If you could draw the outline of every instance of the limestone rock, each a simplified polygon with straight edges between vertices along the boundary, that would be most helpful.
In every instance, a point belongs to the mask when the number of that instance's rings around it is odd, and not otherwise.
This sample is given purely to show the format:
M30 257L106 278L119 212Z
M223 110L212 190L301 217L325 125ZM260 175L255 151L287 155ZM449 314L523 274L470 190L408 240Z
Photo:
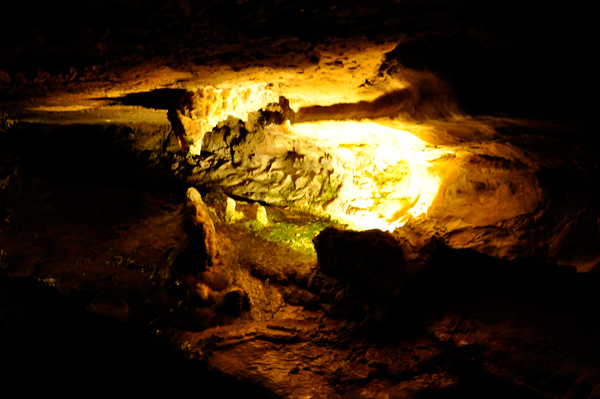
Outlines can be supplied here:
M206 266L212 266L217 264L217 258L219 254L215 228L214 223L211 217L208 209L197 190L191 187L187 190L186 199L186 212L188 224L187 233L192 240L201 241L204 243L204 247L206 251Z
M225 218L228 223L232 224L237 222L245 218L245 215L240 211L236 211L236 204L235 200L229 197L228 197L226 201L226 211Z
M257 112L249 116L250 122L245 124L232 117L205 135L202 146L204 152L209 155L201 162L198 169L187 179L190 183L210 186L219 184L228 194L281 206L292 206L319 214L323 214L323 206L336 197L339 184L335 183L336 173L330 156L322 149L312 143L300 140L287 132L284 125L261 125L264 114Z
M266 226L270 225L265 206L259 205L257 211L256 215L256 219L261 225Z
M169 107L168 116L181 147L183 154L200 155L202 148L202 142L205 134L210 131L220 122L232 117L247 121L251 112L265 107L269 104L276 102L279 96L265 85L257 84L248 84L241 87L219 87L207 86L200 88L188 90Z

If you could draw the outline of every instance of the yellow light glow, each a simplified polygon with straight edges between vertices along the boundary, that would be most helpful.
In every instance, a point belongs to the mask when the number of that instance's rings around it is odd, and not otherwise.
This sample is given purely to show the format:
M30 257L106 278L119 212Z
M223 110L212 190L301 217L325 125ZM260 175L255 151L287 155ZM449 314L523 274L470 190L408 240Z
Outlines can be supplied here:
M292 126L290 130L304 140L311 141L332 155L335 169L332 175L333 180L341 183L337 197L323 208L332 217L350 225L350 227L358 230L377 229L391 231L405 224L410 217L423 217L437 194L440 186L440 180L433 171L431 161L438 158L448 151L429 145L409 132L384 126L368 121L324 121L311 123L300 123Z
M58 105L54 106L41 106L29 108L29 110L37 112L77 112L84 111L92 109L92 106L86 105L69 105L65 106Z

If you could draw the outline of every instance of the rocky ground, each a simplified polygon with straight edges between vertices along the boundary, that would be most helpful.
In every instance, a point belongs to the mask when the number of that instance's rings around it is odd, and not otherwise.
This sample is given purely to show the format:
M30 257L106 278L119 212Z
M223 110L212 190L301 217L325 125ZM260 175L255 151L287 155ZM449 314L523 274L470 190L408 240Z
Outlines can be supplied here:
M205 397L337 398L600 398L598 275L600 207L595 189L600 179L592 104L583 94L593 90L589 12L562 2L437 2L281 2L93 2L84 6L66 2L35 8L19 5L0 14L3 36L0 80L0 390L20 398L195 395ZM365 162L393 131L414 137L396 152L403 155L394 170ZM384 133L351 143L333 132L315 136L307 127L328 128L339 122L346 128L382 126ZM356 230L338 215L371 211L384 215L392 230ZM361 207L347 187L355 183L374 188L372 208ZM427 186L401 194L418 176L438 184L426 204ZM362 164L347 163L349 149ZM395 201L390 212L384 200Z

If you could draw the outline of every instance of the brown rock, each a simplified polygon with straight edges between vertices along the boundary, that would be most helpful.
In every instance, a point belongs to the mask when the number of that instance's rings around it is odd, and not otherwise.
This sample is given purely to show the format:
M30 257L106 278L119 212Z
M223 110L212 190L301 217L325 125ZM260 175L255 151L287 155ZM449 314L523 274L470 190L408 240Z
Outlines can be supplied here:
M368 294L379 301L388 301L400 291L406 278L406 263L402 250L397 242L391 234L377 230L371 230L363 232L347 231L333 227L329 227L324 230L313 240L322 272L337 278L341 281L364 290Z

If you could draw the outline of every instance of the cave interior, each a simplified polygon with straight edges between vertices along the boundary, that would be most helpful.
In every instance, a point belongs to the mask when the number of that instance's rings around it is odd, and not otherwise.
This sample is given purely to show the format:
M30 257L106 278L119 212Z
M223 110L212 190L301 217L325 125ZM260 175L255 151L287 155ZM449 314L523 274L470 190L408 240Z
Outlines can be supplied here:
M0 349L0 393L5 398L146 397L369 398L600 399L600 160L595 120L597 87L595 21L588 2L432 0L315 1L239 0L94 0L0 5Z

